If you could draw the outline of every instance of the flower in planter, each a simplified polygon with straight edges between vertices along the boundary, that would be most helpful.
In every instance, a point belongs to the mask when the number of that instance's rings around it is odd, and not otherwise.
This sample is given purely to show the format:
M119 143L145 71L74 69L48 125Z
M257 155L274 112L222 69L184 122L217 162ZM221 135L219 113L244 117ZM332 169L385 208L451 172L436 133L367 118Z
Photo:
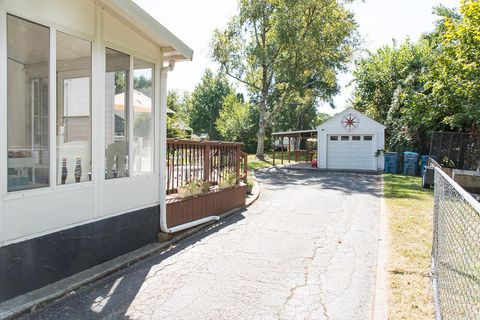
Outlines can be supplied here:
M203 180L195 177L196 178L193 178L188 181L182 181L182 186L177 188L179 196L182 198L184 198L192 196L197 196L208 192L210 188L209 182Z
M222 189L235 186L238 182L238 178L236 173L234 172L230 172L224 171L221 176L221 178L219 184L219 188Z

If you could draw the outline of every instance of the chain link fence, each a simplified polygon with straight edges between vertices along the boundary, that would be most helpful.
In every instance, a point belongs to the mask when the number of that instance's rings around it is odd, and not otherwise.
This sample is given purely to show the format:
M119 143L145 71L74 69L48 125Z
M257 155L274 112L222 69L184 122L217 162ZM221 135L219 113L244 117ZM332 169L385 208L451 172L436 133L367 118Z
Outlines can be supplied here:
M436 167L435 171L434 214L434 232L432 258L434 296L436 319L480 319L480 203L462 188L440 169Z

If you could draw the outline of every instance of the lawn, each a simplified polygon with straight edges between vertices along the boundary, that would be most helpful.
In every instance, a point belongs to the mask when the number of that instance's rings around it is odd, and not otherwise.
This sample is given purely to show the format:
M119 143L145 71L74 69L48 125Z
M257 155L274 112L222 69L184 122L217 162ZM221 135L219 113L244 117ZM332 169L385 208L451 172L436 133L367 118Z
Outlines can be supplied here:
M430 264L432 237L433 191L421 188L421 181L420 177L414 177L384 174L386 204L389 215L389 252L388 265L390 293L389 298L389 319L434 319L430 273Z
M272 152L266 152L263 160L256 158L255 154L248 154L248 171L250 172L256 169L269 167L273 166L273 156ZM276 164L279 165L281 164L281 154L278 150L276 153ZM284 152L284 164L288 164L288 152ZM298 159L302 162L306 160L306 155L302 153ZM291 153L291 161L294 162L295 156L293 150Z
M269 153L265 153L265 157L262 161L262 159L257 159L255 155L256 154L249 154L248 157L248 171L250 172L256 169L268 167L273 166L273 162L272 153L268 152Z

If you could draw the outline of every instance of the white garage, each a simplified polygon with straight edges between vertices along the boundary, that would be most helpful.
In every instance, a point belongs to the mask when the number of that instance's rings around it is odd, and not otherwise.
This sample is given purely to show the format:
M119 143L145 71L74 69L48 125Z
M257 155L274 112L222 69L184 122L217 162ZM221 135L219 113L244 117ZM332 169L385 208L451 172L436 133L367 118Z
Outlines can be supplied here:
M318 166L321 169L362 170L384 170L384 159L383 154L379 151L384 149L385 126L366 116L360 112L352 108L348 108L317 127L318 133L318 148L317 152Z

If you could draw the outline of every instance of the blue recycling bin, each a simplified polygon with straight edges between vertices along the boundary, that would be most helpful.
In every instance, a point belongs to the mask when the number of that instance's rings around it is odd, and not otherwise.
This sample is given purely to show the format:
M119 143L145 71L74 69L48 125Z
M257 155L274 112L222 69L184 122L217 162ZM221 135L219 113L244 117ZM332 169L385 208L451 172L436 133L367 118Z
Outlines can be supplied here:
M425 169L426 165L427 167L428 158L429 160L429 155L423 155L419 158L421 158L421 169L420 176L423 177Z
M384 155L385 164L385 168L384 169L386 173L392 173L396 174L397 172L399 158L399 154L396 152L386 152Z
M419 154L415 152L404 152L403 155L403 173L404 175L415 176L418 163L418 160Z

